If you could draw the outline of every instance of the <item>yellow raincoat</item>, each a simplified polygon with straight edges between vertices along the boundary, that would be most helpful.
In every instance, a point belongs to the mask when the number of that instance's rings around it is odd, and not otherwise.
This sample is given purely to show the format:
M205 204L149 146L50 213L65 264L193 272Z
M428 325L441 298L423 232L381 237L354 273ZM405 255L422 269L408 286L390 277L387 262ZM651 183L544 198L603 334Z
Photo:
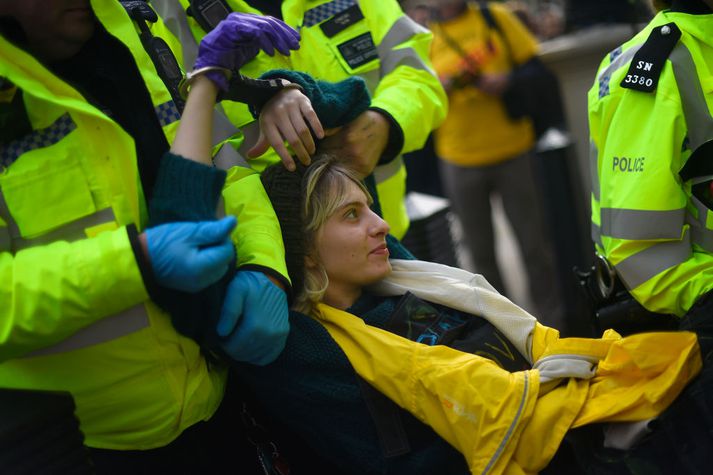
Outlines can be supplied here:
M427 346L366 324L358 317L320 303L315 315L343 350L357 373L381 392L428 425L463 454L472 473L506 473L510 474L537 473L548 464L569 429L596 422L618 422L646 420L660 414L702 368L696 334L687 332L638 334L624 338L609 329L601 339L560 338L557 331L535 323L528 337L528 357L534 364L534 369L513 373L503 370L493 361L444 346ZM575 377L567 377L568 370L559 371L573 363ZM493 298L499 298L500 309L507 299L494 293ZM575 367L580 362L585 362L590 371ZM491 292L490 288L477 288L482 295ZM491 321L498 316L488 312L486 318ZM487 306L487 297L479 296Z

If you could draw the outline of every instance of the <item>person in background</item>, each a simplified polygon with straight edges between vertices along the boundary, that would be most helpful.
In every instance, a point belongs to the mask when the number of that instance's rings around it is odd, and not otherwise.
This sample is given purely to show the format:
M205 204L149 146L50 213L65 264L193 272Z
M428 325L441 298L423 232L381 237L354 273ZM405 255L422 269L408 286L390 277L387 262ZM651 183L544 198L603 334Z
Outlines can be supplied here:
M431 133L423 147L405 154L403 158L407 172L406 191L423 193L436 196L444 197L438 166L438 158L435 153L433 142L433 133ZM402 1L402 6L406 15L422 26L427 27L433 18L431 8L426 1L422 0Z
M588 96L592 216L592 238L596 252L605 259L613 277L612 288L621 289L627 300L639 304L646 314L641 323L648 328L668 327L669 323L682 330L710 329L713 312L713 258L711 216L710 145L713 138L713 94L709 88L713 23L713 0L666 0L652 2L659 11L644 29L620 46L613 49L602 61ZM686 411L699 415L704 426L713 427L713 403L703 395L711 386L710 362L713 354L710 337L699 339L704 360L704 371L697 381L698 389L688 409L679 411L678 417L685 417ZM661 473L703 462L710 464L710 457L688 457L709 436L696 426L686 432L686 450L677 451L680 463L661 467ZM663 426L669 432L668 439L661 437L652 440L649 454L671 450L669 442L675 438L672 419Z
M450 109L445 121L435 133L436 152L441 160L440 167L444 189L462 225L465 243L472 257L475 270L483 275L501 292L505 290L502 274L496 259L491 200L495 195L502 200L504 211L515 233L525 266L530 294L542 322L565 329L563 312L555 277L553 249L544 226L539 194L533 173L533 150L535 139L532 121L527 117L512 120L506 110L503 99L514 68L531 60L537 53L537 42L521 23L502 5L488 3L487 8L494 25L489 25L484 7L461 0L437 0L432 3L437 14L431 26L434 33L434 41L431 53L433 64L448 94Z
M184 130L169 154L181 118L169 87L161 80L124 7L119 2L62 0L13 2L0 1L0 76L1 80L0 137L2 207L0 233L0 290L2 333L0 344L0 387L69 391L75 400L80 426L98 473L137 473L217 471L238 458L248 472L255 453L239 444L240 422L216 415L224 396L226 369L209 363L197 344L174 330L168 315L151 302L168 291L189 295L210 287L228 273L236 258L231 233L244 253L239 263L258 283L231 285L227 296L242 303L240 318L223 334L222 349L238 348L235 357L263 365L280 354L288 329L285 292L276 285L287 281L283 257L273 251L266 254L264 240L279 239L279 228L255 217L253 205L262 188L251 187L250 180L233 180L222 193L227 208L236 207L241 224L236 228L236 217L200 222L172 222L147 228L147 201L153 198L161 161L192 152L190 130ZM207 46L200 57L206 69L193 74L194 105L212 86L203 73L240 68L240 60L262 48L287 54L297 46L298 34L284 24L253 17L228 28L231 41L241 40L242 46L226 51ZM220 195L220 175L204 183ZM201 112L187 112L189 119L202 123ZM272 283L261 271L282 277ZM258 303L249 296L262 288Z
M421 148L432 130L442 122L447 110L445 93L429 64L428 53L432 35L404 14L396 0L340 0L305 2L298 0L273 0L260 2L253 0L225 0L214 4L213 13L220 11L219 17L231 11L266 14L279 18L301 32L300 49L287 59L260 54L240 70L248 77L257 77L271 69L287 69L306 72L322 80L337 81L353 76L364 77L373 99L371 108L324 140L321 146L350 160L362 176L372 176L381 210L397 239L403 237L409 225L404 201L406 174L400 154ZM227 117L244 134L234 141L242 155L253 158L250 165L258 170L281 159L291 169L294 161L284 142L289 145L300 161L309 164L309 156L315 152L314 141L308 127L300 127L294 135L276 127L260 131L258 122L245 104L223 104ZM189 52L214 25L207 16L201 14L200 2L185 0L154 0L152 4L183 46L184 60L188 65L192 61ZM290 119L294 123L302 120L298 114Z

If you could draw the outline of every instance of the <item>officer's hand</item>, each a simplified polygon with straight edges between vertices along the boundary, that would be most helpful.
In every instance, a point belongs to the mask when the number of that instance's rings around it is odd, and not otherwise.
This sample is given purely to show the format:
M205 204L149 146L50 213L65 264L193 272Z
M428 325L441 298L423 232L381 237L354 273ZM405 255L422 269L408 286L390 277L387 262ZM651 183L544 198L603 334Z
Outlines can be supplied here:
M221 340L221 347L227 355L235 360L260 365L265 365L275 360L284 348L289 331L287 299L284 291L271 282L263 273L252 271L239 271L228 286L216 331Z
M197 292L219 280L227 271L235 253L234 246L230 239L230 234L236 224L236 219L231 216L217 221L168 223L147 229L144 233L147 254L157 281L161 286L187 292Z
M276 50L284 55L289 55L291 50L298 50L300 37L298 32L280 20L267 16L232 12L202 39L194 68L196 69L208 66L217 66L235 71L251 60L262 50L272 57ZM228 79L219 72L210 72L206 74L221 90L228 91Z
M262 109L259 116L260 134L256 143L247 153L248 158L253 158L262 155L271 146L281 158L286 168L292 172L295 168L294 161L284 142L289 144L300 161L305 165L309 165L312 156L316 150L315 143L310 128L319 140L324 137L324 131L308 97L298 90L294 89L283 89L270 99Z
M350 166L364 178L372 173L383 153L388 143L390 125L387 119L379 112L367 110L336 133L325 138L320 144L320 151L327 153L332 153L349 161Z

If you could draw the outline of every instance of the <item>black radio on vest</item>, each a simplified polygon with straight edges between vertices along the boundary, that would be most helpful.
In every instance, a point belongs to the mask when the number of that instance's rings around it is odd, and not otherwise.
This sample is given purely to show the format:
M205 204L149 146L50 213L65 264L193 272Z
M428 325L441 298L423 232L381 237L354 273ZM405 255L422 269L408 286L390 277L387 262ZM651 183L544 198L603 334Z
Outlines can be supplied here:
M190 6L186 11L188 15L193 17L203 29L204 31L209 32L213 30L216 26L232 12L231 7L223 0L190 0Z

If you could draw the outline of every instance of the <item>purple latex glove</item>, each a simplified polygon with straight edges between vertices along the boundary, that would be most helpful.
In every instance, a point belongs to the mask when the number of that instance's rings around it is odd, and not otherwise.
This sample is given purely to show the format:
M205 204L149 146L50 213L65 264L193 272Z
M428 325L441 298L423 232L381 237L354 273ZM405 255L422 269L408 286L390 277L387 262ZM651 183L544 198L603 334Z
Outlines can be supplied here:
M276 50L284 55L289 55L291 50L299 49L300 34L281 20L268 16L232 12L209 33L201 41L194 69L210 66L218 66L235 71L252 59L262 50L272 57ZM222 91L227 91L229 86L227 78L219 72L210 72L206 74Z

